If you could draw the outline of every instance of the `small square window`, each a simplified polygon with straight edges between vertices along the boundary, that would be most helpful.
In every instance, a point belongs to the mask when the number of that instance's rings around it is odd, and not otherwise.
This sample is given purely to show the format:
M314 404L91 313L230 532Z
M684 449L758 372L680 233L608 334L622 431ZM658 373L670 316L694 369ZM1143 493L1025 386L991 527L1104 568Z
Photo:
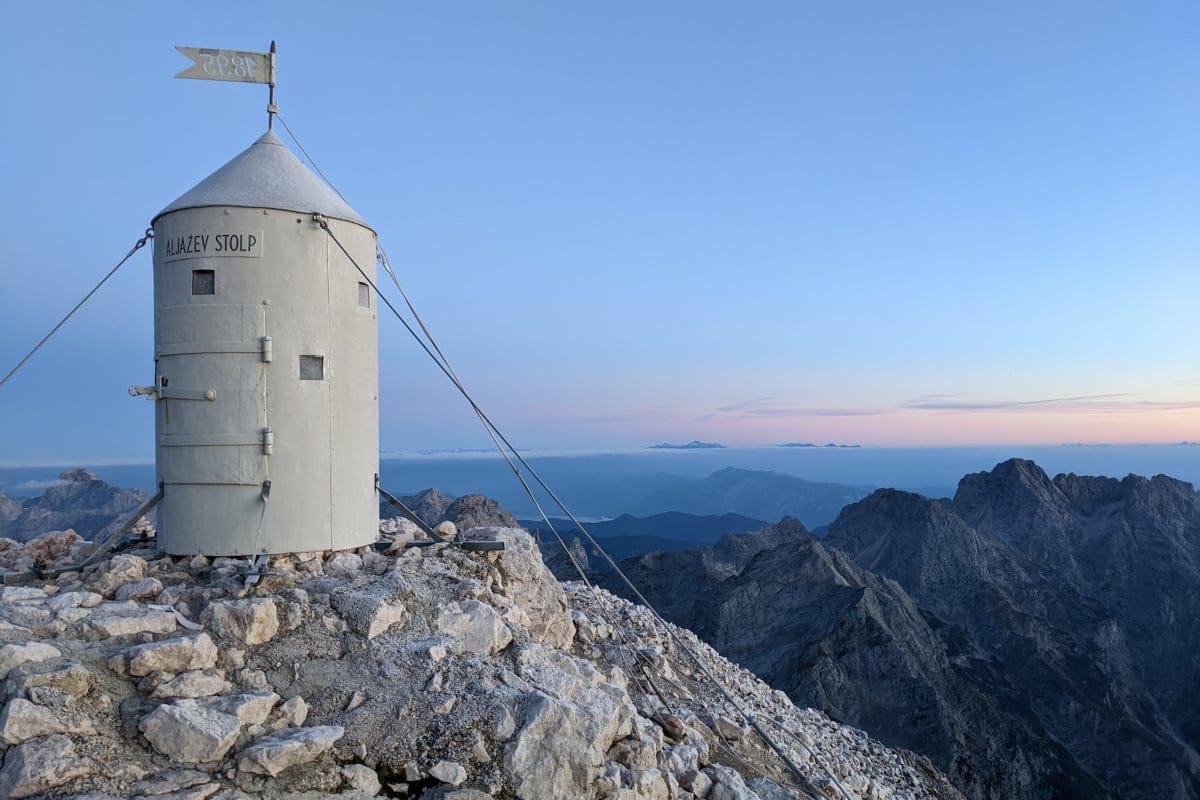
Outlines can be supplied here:
M324 379L324 356L306 355L299 356L299 375L301 380L312 380L319 381Z
M192 270L192 282L191 293L194 295L215 295L215 270Z
M370 308L370 302L371 294L370 287L367 283L359 282L358 285L358 305L365 308Z

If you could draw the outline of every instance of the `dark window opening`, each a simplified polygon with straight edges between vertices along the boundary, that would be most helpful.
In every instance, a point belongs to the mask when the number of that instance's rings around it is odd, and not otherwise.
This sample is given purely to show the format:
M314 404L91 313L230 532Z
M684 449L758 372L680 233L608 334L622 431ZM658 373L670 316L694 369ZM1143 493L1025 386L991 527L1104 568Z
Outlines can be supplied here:
M324 379L324 356L304 355L299 356L299 374L301 380L315 380L319 381Z
M370 308L370 299L371 295L370 291L370 287L367 283L359 282L358 285L358 305L365 308Z
M215 270L192 270L192 284L191 293L194 295L215 295Z

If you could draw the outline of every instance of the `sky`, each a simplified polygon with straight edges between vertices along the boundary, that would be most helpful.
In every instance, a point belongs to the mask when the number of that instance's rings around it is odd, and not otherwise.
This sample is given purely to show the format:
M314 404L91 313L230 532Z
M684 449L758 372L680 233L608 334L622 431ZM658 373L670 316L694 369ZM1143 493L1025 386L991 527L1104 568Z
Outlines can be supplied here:
M172 79L188 63L174 45L261 51L277 39L279 113L331 181L376 230L410 295L475 398L518 446L555 450L624 448L695 439L738 445L807 441L889 446L1170 442L1200 439L1200 3L1189 2L914 3L692 2L69 3L48 1L7 7L0 41L0 373L6 373L131 247L158 211L251 143L265 130L265 86ZM125 389L154 380L150 250L132 259L0 392L0 463L152 458L152 408ZM487 447L487 439L464 403L395 321L380 316L382 450Z

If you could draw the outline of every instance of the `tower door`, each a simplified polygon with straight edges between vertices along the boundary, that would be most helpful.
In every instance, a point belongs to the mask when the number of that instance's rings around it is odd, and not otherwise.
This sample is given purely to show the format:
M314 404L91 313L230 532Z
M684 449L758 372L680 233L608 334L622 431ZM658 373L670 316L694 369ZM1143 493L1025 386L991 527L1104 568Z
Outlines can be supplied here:
M271 445L266 406L267 372L271 356L270 339L266 337L264 308L256 305L193 304L160 308L157 317L156 355L157 429L159 479L168 484L257 485L267 478L267 463Z

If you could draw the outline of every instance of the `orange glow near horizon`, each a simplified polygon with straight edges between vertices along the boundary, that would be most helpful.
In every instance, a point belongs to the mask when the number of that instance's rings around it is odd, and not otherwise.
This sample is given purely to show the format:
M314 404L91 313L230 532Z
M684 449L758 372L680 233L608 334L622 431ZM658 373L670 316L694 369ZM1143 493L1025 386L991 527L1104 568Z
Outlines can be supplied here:
M934 447L949 446L1096 444L1169 444L1200 439L1200 409L1157 411L926 411L906 409L870 415L780 418L776 417L732 416L707 420L687 426L688 438L702 438L730 445L750 445L790 442L857 444L868 446Z

